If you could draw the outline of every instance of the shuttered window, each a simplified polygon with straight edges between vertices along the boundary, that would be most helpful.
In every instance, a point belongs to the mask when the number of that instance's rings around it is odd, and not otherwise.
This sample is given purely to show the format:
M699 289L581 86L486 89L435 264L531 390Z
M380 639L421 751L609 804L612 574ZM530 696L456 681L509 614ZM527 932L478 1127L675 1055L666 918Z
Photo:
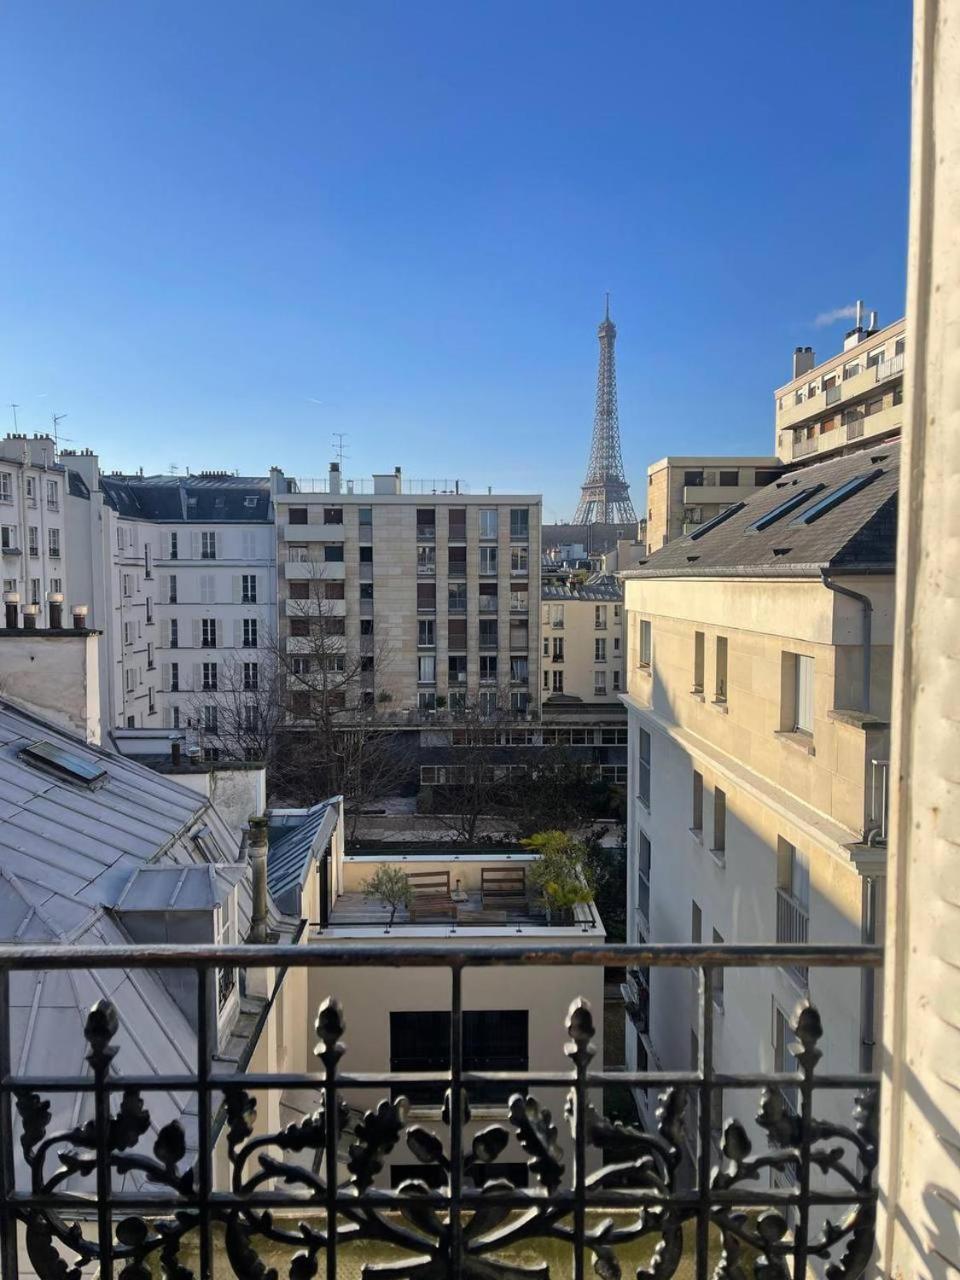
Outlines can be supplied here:
M795 730L812 733L814 725L814 692L813 688L814 658L797 654L795 661Z

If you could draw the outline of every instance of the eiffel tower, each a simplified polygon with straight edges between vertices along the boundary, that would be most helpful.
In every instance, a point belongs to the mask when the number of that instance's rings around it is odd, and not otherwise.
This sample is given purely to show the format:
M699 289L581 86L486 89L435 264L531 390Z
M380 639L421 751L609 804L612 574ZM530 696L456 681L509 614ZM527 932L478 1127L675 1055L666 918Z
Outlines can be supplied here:
M632 504L622 462L618 416L614 347L616 336L616 327L610 318L608 292L605 317L598 329L600 352L592 443L586 478L582 486L580 501L573 521L577 524L608 523L637 523L637 517Z

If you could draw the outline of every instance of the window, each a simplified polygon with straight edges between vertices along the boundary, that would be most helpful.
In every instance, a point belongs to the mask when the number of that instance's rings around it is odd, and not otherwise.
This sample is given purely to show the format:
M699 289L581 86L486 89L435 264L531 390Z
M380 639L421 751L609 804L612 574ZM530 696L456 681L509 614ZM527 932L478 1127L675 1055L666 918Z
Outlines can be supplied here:
M595 662L606 662L606 638L599 637L595 639Z
M374 597L374 584L371 582L361 582L359 586L359 599L362 601L372 601Z
M168 580L167 602L172 604L177 602L177 578L175 574L170 574Z
M360 620L360 637L372 637L374 634L374 620L371 618L364 618Z
M698 945L702 940L702 912L698 903L692 899L691 908L691 942Z
M325 507L323 513L323 523L326 525L342 525L343 521L343 509L340 507Z
M596 670L594 674L594 696L605 696L607 691L606 680L606 672L603 670Z
M850 496L866 487L883 474L881 467L852 478L829 492L791 521L792 525L804 524L808 525L814 522Z
M152 597L148 596L145 599L145 621L147 625L152 624L154 620L153 605Z
M174 662L169 665L169 673L168 688L169 692L180 692L179 675L179 663Z
M436 574L436 546L433 544L422 544L417 546L417 573L431 575Z
M12 472L0 471L0 501L9 502L13 502Z
M178 558L178 532L171 532L169 535L169 558L174 560Z
M511 682L527 684L528 679L528 659L524 656L513 656L510 660L510 676Z
M718 482L720 487L736 487L739 483L739 473L737 469L731 470L720 470L718 474Z
M310 600L310 582L306 580L292 580L289 584L288 588L289 598L295 600Z
M555 604L551 606L551 627L555 629L564 629L564 605Z
M726 796L723 790L716 788L714 794L714 809L713 813L714 827L712 852L721 855L725 854L726 846Z
M256 662L243 662L243 687L245 691L257 691L259 687L259 664Z
M0 548L5 552L16 548L16 526L4 525L0 529Z
M211 604L215 602L216 588L216 577L212 574L202 574L200 577L200 602L203 604Z
M497 571L497 546L481 546L479 549L479 572L482 574L495 574Z
M218 707L214 704L208 704L203 707L203 726L206 731L212 733L218 733Z
M300 676L309 674L311 669L310 658L305 656L294 656L291 661L291 668L292 674Z
M728 642L726 637L718 636L716 640L715 671L715 699L717 703L725 703L727 699L727 675L728 653Z
M123 624L123 642L124 646L128 646L132 645L135 637L134 627L133 623L126 620Z
M480 681L495 681L497 678L497 655L492 655L484 654L480 656Z
M552 673L552 692L560 694L564 693L564 672L561 670L554 670Z
M638 766L637 793L640 802L648 811L651 806L651 738L649 732L641 728L638 731L638 749L637 762Z
M724 1005L724 981L725 971L723 967L719 966L713 972L712 994L715 1007L722 1012ZM725 938L714 928L712 932L712 938L715 946L722 946Z
M358 517L360 528L368 528L372 527L373 521L373 507L360 507L358 510Z
M25 481L26 487L26 497L29 504L35 507L37 502L37 482L35 477L27 476ZM1 490L3 485L0 485Z
M467 606L467 590L465 582L448 583L448 613L465 613Z
M462 1064L465 1071L490 1072L515 1072L528 1070L528 1014L526 1010L492 1011L469 1011L462 1014ZM390 1071L398 1074L425 1071L448 1071L450 1067L450 1014L446 1011L405 1012L393 1011L390 1015ZM413 1104L440 1104L444 1090L443 1084L403 1086L403 1092ZM471 1088L471 1100L483 1103L504 1102L516 1088L509 1082Z
M552 660L555 662L564 662L564 637L555 637L552 638Z
M169 625L170 648L178 648L178 619L172 618Z
M795 1038L787 1016L774 1004L774 1026L773 1030L774 1052L774 1072L779 1073L791 1073L797 1070L796 1060L789 1047ZM780 1085L780 1090L788 1107L793 1113L797 1112L799 1101L799 1086Z
M436 660L435 655L421 655L418 659L418 683L425 684L431 684L435 683L436 677Z
M683 482L684 487L698 487L703 485L704 481L704 473L702 469L699 470L685 470Z
M607 605L595 605L595 629L605 629L607 625Z
M498 513L496 508L491 509L479 509L479 537L482 539L489 539L496 538L498 533Z
M131 694L135 692L136 688L136 671L129 668L125 670L124 677L125 692Z
M794 655L794 731L812 734L814 725L814 658L804 655Z
M466 540L466 508L451 508L448 512L448 538L455 540Z
M359 547L359 564L373 564L373 549L372 545L363 545Z
M243 727L246 732L256 732L259 726L259 710L256 704L245 704L243 710Z
M291 543L287 545L287 561L293 563L309 563L313 558L308 544L295 544Z
M527 610L529 605L529 598L526 584L522 586L512 586L510 593L510 607L511 611L521 612Z
M436 511L432 508L418 508L416 514L417 538L435 539L436 529Z
M478 702L478 707L479 711L482 716L491 716L495 714L497 709L497 693L496 689L487 687L479 689Z
M144 547L144 574L147 579L152 578L152 547L147 543Z
M638 853L638 894L637 907L645 921L649 921L650 881L652 850L650 840L641 829L638 833L637 847Z
M550 672L544 668L543 673L543 688L544 692L549 692L550 684Z
M121 589L123 597L130 597L133 593L133 582L131 574L123 574L121 580Z
M618 668L613 670L613 689L615 692L620 691L621 685L621 673Z
M436 586L434 582L426 583L418 583L416 588L417 594L417 609L423 611L435 611L436 607ZM465 607L465 588L464 590L464 609Z
M51 509L57 509L59 505L59 485L57 480L48 479L46 488L47 506Z
M512 508L510 512L510 533L511 539L527 539L529 535L529 508Z
M201 647L207 648L216 647L217 643L217 629L216 620L206 618L201 620Z
M685 506L683 510L683 524L701 524L703 508L700 506Z
M791 896L797 905L808 911L810 895L810 877L808 856L782 837L778 837L777 868L778 888ZM778 941L793 942L806 942L807 938L790 937L780 938L778 929Z
M41 585L41 580L35 577L30 579L30 603L40 605Z
M258 620L254 618L243 619L242 634L242 645L246 648L258 648Z
M256 603L257 599L257 578L255 574L243 574L241 577L241 603Z
M529 695L526 690L512 690L510 693L510 711L515 714L526 714L529 707Z
M695 770L693 774L692 799L692 820L691 829L698 837L702 836L703 820L703 777L701 773Z
M528 548L525 546L515 546L511 548L511 561L510 570L512 574L525 573L528 571Z
M422 712L429 711L434 711L436 708L436 694L434 690L420 690L418 693L418 710Z
M804 487L775 506L769 511L747 526L747 531L762 531L790 512L802 505L812 496L824 488L823 483L811 486Z
M328 544L324 546L324 563L341 563L344 559L344 548L342 544Z
M202 691L216 691L218 687L218 671L216 662L204 662L202 665Z
M51 577L49 580L49 591L53 593L62 594L63 588L62 579L58 577Z
M648 620L641 620L639 624L639 665L644 668L649 668L652 663L652 623Z
M452 655L448 657L448 680L451 685L461 684L465 684L467 679L467 655L459 654L457 655Z
M435 644L435 621L432 619L420 619L418 622L418 647L433 647Z
M37 526L29 526L27 532L28 555L32 557L38 557L40 553L39 548L39 530Z
M310 636L310 626L309 619L305 618L294 617L289 620L289 633L291 637L305 638Z
M203 531L201 534L201 559L217 559L216 531Z
M49 556L53 558L59 558L61 554L60 533L60 529L55 527L48 530L48 548Z
M705 536L744 508L745 503L741 501L730 505L722 509L719 514L698 527L688 535L689 541L696 541Z
M694 634L694 660L693 689L694 693L702 694L704 689L705 634L697 630Z
M306 525L308 522L308 511L306 507L291 507L289 510L289 523L292 525Z
M859 358L844 365L842 374L843 380L848 380L860 373L861 368Z
M494 618L481 618L479 622L479 644L481 648L496 648L498 644L498 621Z

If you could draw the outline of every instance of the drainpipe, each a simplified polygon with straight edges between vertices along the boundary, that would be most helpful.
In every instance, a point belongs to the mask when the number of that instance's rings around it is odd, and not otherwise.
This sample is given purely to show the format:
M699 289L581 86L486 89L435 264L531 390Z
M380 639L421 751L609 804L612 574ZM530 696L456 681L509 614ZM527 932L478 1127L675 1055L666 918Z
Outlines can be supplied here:
M247 854L251 865L253 900L249 939L253 943L266 943L267 936L267 822L265 817L250 817L248 824Z
M872 1073L875 1043L876 1010L875 1005L876 971L870 967L862 970L861 989L861 1000L860 1071L867 1074ZM878 891L878 882L876 877L871 876L864 879L862 890L862 943L871 945L877 943Z
M857 601L862 607L862 637L863 659L862 690L862 711L870 712L871 629L872 625L872 603L867 596L839 584L831 579L827 568L821 568L822 583L827 589Z

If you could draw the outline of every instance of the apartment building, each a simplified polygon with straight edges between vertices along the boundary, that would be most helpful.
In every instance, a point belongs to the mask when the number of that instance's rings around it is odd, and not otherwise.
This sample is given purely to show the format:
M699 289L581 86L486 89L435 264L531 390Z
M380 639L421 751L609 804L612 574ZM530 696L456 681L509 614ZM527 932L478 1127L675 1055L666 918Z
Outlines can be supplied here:
M35 625L42 627L49 623L49 596L63 596L66 575L67 539L65 535L65 472L57 459L54 439L45 435L10 434L0 441L0 558L2 562L2 582L5 601L35 619Z
M544 714L548 713L560 702L593 705L609 701L622 691L625 665L622 586L614 576L596 574L579 583L546 582L542 589L542 697Z
M69 476L70 598L90 602L89 624L105 633L101 651L102 718L105 728L191 728L205 757L216 760L223 700L203 695L234 692L254 710L262 663L276 630L276 555L269 481L264 477L239 477L226 472L202 472L195 476L150 476L101 473L94 452L63 453Z
M646 535L646 550L649 555L674 539L710 521L728 507L778 479L785 469L777 456L666 456L648 467Z
M627 695L630 744L628 859L628 939L661 943L855 943L880 940L885 858L898 444L798 469L734 504L625 575L629 642ZM856 971L733 970L715 990L714 1070L792 1069L788 1023L798 1003L809 999L837 1032L826 1055L826 1070L869 1070L875 1027L872 980ZM697 989L686 972L634 970L627 984L629 1065L686 1069L696 1059ZM717 1102L715 1137L724 1110Z
M819 363L811 347L795 348L791 381L775 390L775 449L784 462L806 461L812 457L830 456L896 437L902 429L905 320L901 319L881 329L877 327L875 312L865 322L861 303L857 303L857 325L845 335L842 351Z
M539 709L540 628L539 623L541 498L537 495L468 495L456 481L440 492L421 482L404 482L399 468L365 482L343 482L336 463L322 482L298 482L274 468L270 478L277 522L279 635L288 652L310 662L311 615L323 615L325 629L346 655L339 669L355 669L354 656L360 654L360 669L349 698L358 705L415 717L475 707L487 714L531 715Z

